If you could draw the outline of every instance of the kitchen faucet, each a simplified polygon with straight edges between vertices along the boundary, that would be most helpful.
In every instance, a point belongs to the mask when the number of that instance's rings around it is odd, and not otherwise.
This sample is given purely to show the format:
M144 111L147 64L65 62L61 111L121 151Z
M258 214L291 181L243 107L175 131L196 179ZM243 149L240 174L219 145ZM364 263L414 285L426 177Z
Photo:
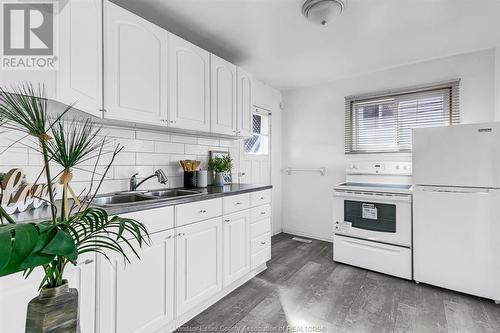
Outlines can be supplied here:
M156 177L157 177L159 183L163 184L167 184L168 179L164 172L160 169L158 169L151 175L147 177L138 183L137 184L137 179L138 173L135 173L130 179L130 191L136 191L139 186L143 183L151 178Z

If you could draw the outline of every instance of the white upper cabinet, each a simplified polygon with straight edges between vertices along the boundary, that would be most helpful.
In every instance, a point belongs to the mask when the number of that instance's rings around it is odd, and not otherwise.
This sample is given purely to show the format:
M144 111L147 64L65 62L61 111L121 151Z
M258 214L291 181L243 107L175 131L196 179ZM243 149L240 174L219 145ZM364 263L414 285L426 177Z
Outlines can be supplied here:
M150 332L170 326L174 318L174 253L175 245L173 229L151 235L151 246L145 245L139 252L140 260L129 250L127 254L132 262L126 265L122 256L115 253L109 255L111 263L105 258L99 256L98 267L99 271L98 280L99 290L98 315L98 332L108 333Z
M253 80L251 75L240 68L237 68L237 79L238 77L237 86L237 121L238 125L237 127L238 135L244 137L251 136L252 132L252 128L253 92Z
M169 73L169 115L168 120L171 127L209 132L210 128L210 56L208 52L172 34L169 37Z
M167 101L167 40L168 32L132 13L106 0L105 4L104 67L105 71L104 80L105 95L104 102L106 111L103 117L121 120L159 125L166 119Z
M73 104L76 108L101 118L102 99L102 0L71 0L61 7L59 17L59 64L57 88L57 100L66 104Z
M231 135L236 135L237 127L237 105L236 101L237 97L237 81L236 66L212 54L211 55L211 132L215 133Z
M225 287L247 274L250 270L250 214L248 210L244 210L223 217L224 243L224 265L223 283Z

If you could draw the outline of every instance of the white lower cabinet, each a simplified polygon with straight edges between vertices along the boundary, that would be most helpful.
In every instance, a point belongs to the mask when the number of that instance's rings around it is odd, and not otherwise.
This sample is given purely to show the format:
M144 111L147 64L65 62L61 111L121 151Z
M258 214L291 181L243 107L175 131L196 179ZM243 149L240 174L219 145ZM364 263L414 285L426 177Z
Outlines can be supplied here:
M143 222L150 232L151 244L138 250L139 259L125 246L131 263L126 263L121 255L113 252L108 253L109 261L103 256L87 255L79 258L77 266L67 265L66 276L71 286L79 290L81 333L170 332L261 271L271 256L270 237L271 213L269 204L254 205L268 200L254 200L250 206L250 197L261 198L268 192L262 191L249 194L224 197L225 211L230 213L223 214L223 202L220 198L136 212L122 215ZM21 273L0 278L0 332L24 333L27 303L38 294L37 288L42 278L41 269L36 269L28 280L24 280ZM202 211L206 219L200 220L198 215Z
M224 264L223 285L225 287L246 275L250 270L250 214L248 210L240 211L223 217L224 245Z
M251 270L261 266L271 259L271 198L271 191L267 190L250 193L251 211L250 215L251 217Z
M217 293L222 289L222 222L220 217L209 220L203 221L178 228L176 230L176 307L177 315L181 315L193 308Z
M42 268L36 268L28 279L24 279L21 273L5 276L0 278L0 332L17 333L25 332L25 325L28 302L39 294L38 288L43 277ZM79 293L80 328L82 333L94 333L95 302L95 269L94 254L80 257L77 267L70 264L66 265L65 276L68 280L70 288L77 288Z
M99 296L98 319L98 332L108 333L115 332L119 333L132 332L150 332L167 326L174 320L174 248L174 230L170 230L151 235L151 247L146 246L139 251L140 261L132 253L128 253L131 263L127 265L121 256L117 255L110 256L110 262L100 256L98 262L98 290Z

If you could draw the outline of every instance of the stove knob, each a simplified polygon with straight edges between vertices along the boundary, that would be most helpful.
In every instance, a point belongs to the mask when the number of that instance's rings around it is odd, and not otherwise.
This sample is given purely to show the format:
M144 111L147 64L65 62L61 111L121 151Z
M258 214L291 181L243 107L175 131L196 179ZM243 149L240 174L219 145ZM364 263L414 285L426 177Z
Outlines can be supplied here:
M353 169L354 168L354 164L349 164L349 169Z
M403 168L404 170L408 170L408 166L406 165L404 165Z
M401 169L401 165L396 165L396 169L399 170Z
M359 165L357 164L355 164L354 167L355 169L359 169Z

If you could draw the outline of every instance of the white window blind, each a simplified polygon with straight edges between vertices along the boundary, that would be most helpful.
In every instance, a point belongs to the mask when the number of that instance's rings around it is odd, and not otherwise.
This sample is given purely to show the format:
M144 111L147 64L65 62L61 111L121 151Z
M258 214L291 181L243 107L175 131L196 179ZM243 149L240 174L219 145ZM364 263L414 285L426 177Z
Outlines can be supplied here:
M345 98L346 103L345 118L345 154L370 153L406 152L412 151L412 129L416 128L453 125L459 123L459 80L392 91L376 93L359 96L350 96Z

